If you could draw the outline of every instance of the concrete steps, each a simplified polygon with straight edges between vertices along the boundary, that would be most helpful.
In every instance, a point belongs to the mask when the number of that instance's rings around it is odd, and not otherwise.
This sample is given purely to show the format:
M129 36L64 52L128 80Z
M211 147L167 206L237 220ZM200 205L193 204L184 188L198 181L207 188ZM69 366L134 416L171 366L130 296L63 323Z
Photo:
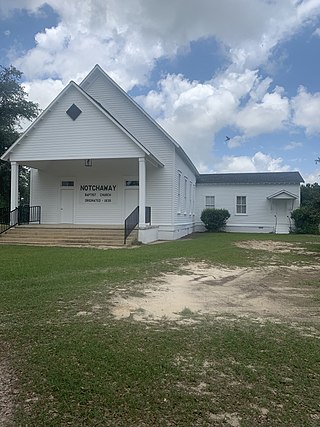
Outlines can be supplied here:
M124 230L120 228L90 227L66 227L56 226L58 227L48 226L40 226L17 226L0 235L0 244L24 245L45 246L95 247L117 247L124 246ZM137 230L133 230L127 241L127 246L131 245L138 237Z

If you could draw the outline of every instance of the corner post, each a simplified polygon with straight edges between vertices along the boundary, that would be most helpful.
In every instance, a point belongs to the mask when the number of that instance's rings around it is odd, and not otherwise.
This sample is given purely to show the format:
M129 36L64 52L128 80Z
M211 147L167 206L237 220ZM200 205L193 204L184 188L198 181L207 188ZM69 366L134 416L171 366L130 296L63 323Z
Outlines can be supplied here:
M11 192L10 205L10 209L11 211L17 208L18 206L18 193L19 169L19 165L15 162L11 162Z
M146 195L146 164L145 157L140 157L139 160L139 228L146 228L145 217Z

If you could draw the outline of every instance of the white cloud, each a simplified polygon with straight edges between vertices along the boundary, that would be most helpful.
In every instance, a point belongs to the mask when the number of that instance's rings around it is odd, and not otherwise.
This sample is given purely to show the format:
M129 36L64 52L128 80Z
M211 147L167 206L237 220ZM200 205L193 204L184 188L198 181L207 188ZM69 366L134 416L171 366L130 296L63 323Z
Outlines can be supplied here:
M210 158L214 135L233 120L239 106L241 97L245 95L254 85L257 79L257 75L255 71L246 70L243 74L235 73L225 74L205 83L194 81L190 82L181 75L169 75L160 81L158 91L152 91L145 96L141 96L136 99L183 147L196 163L202 158Z
M284 146L284 150L286 151L293 150L297 148L303 147L303 143L301 142L297 142L291 141L291 142Z
M270 172L287 171L291 168L289 166L284 164L284 160L281 158L273 158L269 155L265 154L261 152L256 152L252 157L248 156L224 156L219 162L215 163L215 168L214 168L216 172L222 172L226 173L231 172Z
M292 103L293 113L294 111L293 119L293 123L298 126L305 128L306 133L309 135L320 133L320 122L319 118L320 104L320 92L312 94L308 92L304 87L300 87L297 96L293 98Z
M265 94L260 102L250 102L242 109L238 113L235 119L235 123L239 129L241 129L247 136L253 136L265 133L271 133L284 127L289 117L290 111L289 104L289 100L280 93L276 91L274 92Z
M154 65L155 60L162 57L175 55L179 49L189 46L190 42L202 38L213 37L226 46L232 60L234 71L242 72L248 67L252 69L267 61L273 48L282 40L288 37L320 12L320 4L318 0L307 0L300 2L289 0L274 1L260 0L225 0L221 3L210 0L166 0L161 2L155 0L70 0L12 0L8 2L1 2L0 13L7 14L15 8L25 8L31 12L39 12L39 7L46 3L52 7L59 16L61 21L57 27L49 29L36 36L37 46L21 58L17 58L17 64L26 74L28 79L47 77L59 77L63 82L76 72L85 75L97 61L128 90L137 82L143 83Z
M309 183L311 184L316 183L320 184L320 170L307 174L303 174L303 178L304 178L306 184Z
M228 69L222 69L207 82L189 81L180 75L165 76L159 83L158 89L138 100L185 149L195 162L205 168L212 158L212 148L216 134L226 126L232 126L240 132L228 142L229 148L239 147L248 138L284 128L290 119L290 106L294 111L294 124L305 128L308 134L319 132L320 127L317 113L319 109L319 94L310 94L303 88L291 103L280 88L272 88L272 80L268 77L262 79L257 71L261 65L268 62L275 47L320 15L320 0L226 0L219 2L207 0L99 0L13 0L0 2L0 16L7 16L12 10L25 8L31 13L39 13L40 7L47 3L58 14L60 21L57 26L46 29L35 36L36 46L21 57L12 58L15 65L24 72L27 80L26 86L32 100L38 101L43 108L55 96L56 92L71 80L80 81L97 62L125 89L129 90L138 84L146 84L157 60L164 57L172 57L189 46L192 41L212 37L222 44L230 65ZM256 168L262 153L253 157L239 158L234 167ZM280 159L262 158L260 167L285 167Z
M23 85L29 97L33 102L37 102L41 109L45 109L61 91L64 87L63 83L59 80L48 79L46 80L35 80L31 82L25 82Z
M313 35L317 37L320 37L320 28L318 28L314 31Z
M238 73L227 71L204 83L195 81L190 82L181 75L170 75L160 81L158 91L153 90L145 96L141 96L136 99L183 147L191 157L197 162L204 158L210 158L215 135L226 126L233 125L241 131L243 135L237 135L225 142L229 148L239 147L250 137L279 130L285 127L290 116L290 107L289 100L283 96L281 88L277 88L271 93L267 92L272 81L268 78L260 79L256 71L247 70L242 73Z

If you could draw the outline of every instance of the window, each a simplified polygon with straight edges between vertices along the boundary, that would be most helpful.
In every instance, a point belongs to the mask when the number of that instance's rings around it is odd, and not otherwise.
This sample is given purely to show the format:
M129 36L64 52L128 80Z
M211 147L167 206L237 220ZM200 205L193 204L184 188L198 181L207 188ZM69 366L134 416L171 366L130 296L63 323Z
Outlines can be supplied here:
M178 213L181 213L181 173L182 172L178 171L178 190L177 194L178 198Z
M70 118L74 121L78 118L82 111L81 111L79 107L78 107L74 104L71 105L71 106L66 112Z
M137 180L126 180L125 182L125 186L128 187L138 187L139 185L139 181Z
M215 196L205 196L205 208L210 208L214 209L215 207Z
M74 187L74 181L68 180L62 180L61 183L61 187Z
M192 213L192 200L193 196L192 187L192 183L190 180L189 189L189 215L193 214Z
M247 205L246 196L236 196L236 214L246 214L247 212Z
M184 212L185 216L187 212L187 185L188 179L189 178L185 177L184 188Z

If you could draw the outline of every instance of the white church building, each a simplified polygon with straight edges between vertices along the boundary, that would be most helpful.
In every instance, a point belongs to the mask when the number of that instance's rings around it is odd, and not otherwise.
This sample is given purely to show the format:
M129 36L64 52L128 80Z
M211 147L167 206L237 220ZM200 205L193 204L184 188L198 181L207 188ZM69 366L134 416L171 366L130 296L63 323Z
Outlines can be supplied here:
M135 210L140 241L171 240L180 238L195 231L203 231L204 227L200 219L201 211L206 207L227 208L231 215L227 223L227 231L288 233L291 225L290 213L300 205L300 183L304 181L298 172L235 173L227 174L200 174L181 146L103 71L98 64L79 85L72 81L66 87L15 143L7 150L2 159L11 162L11 211L18 207L18 178L19 164L31 168L30 206L41 206L41 224L97 225L123 228L127 217Z

